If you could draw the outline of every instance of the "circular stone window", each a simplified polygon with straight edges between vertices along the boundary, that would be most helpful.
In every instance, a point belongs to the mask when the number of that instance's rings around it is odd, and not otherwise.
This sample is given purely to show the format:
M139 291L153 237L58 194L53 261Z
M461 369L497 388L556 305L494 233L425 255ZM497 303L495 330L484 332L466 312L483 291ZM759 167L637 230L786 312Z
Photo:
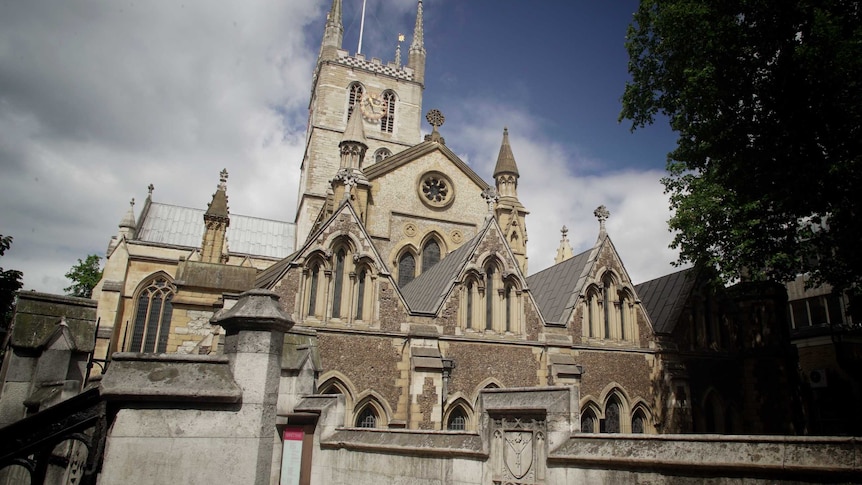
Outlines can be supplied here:
M441 173L437 172L429 172L422 176L419 183L419 191L420 199L425 203L433 207L444 207L451 203L454 197L454 188L450 179Z

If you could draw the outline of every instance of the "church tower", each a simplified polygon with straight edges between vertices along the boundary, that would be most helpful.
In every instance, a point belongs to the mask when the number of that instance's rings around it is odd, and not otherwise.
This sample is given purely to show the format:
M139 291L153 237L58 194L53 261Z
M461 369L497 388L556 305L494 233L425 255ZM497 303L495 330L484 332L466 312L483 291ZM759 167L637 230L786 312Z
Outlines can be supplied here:
M401 65L400 46L403 36L396 37L397 32L392 33L393 40L398 40L393 61L387 62L373 56L370 60L362 53L351 54L343 48L342 0L333 0L328 14L319 56L313 77L306 145L302 166L296 217L297 248L304 243L325 204L328 191L341 166L341 143L347 130L348 122L353 116L362 125L367 153L361 162L366 167L421 142L420 124L424 83L425 57L422 2L418 2L416 19L406 67Z
M502 143L493 175L499 200L496 205L495 214L510 246L518 261L523 274L527 275L527 255L526 251L527 235L525 223L525 218L528 212L518 199L517 190L519 173L509 141L507 128L504 128Z

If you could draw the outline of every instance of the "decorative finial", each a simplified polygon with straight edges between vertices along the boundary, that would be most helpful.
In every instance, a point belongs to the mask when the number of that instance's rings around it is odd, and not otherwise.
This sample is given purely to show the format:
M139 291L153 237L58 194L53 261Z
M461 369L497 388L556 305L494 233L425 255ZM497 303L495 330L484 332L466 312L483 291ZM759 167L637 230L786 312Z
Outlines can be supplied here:
M495 205L499 199L499 196L495 188L489 187L484 189L481 194L483 198L488 205L488 217L493 217L494 209Z
M600 231L599 238L606 234L605 222L608 218L610 214L608 210L604 205L600 205L594 212L594 216L599 220L600 226Z
M154 186L151 182L148 186L148 196L151 196L154 190Z
M429 123L434 129L436 131L437 128L443 125L445 121L445 117L443 115L440 111L436 109L431 109L426 115L426 119Z
M398 42L396 46L395 63L396 67L399 68L401 67L401 44L405 38L404 34L400 33L398 35Z
M445 141L437 129L444 124L445 118L441 112L436 109L431 109L426 115L426 119L432 127L432 133L425 136L425 141L434 141L445 145Z
M134 208L135 202L134 196L132 199L131 197L130 204L131 208Z
M220 189L224 189L226 188L226 184L228 177L228 173L226 169L224 169L220 172L220 176L218 188Z
M555 260L555 264L558 264L569 259L573 257L573 251L570 243L567 236L568 228L564 225L561 229L562 234L561 239L556 255Z

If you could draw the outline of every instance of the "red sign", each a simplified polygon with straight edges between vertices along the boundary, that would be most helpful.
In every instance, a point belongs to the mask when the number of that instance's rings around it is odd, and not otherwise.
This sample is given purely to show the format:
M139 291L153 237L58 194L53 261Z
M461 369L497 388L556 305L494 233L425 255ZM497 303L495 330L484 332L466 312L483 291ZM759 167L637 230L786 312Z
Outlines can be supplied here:
M283 432L283 440L288 441L288 440L293 441L301 441L304 436L304 430L300 427L286 427Z

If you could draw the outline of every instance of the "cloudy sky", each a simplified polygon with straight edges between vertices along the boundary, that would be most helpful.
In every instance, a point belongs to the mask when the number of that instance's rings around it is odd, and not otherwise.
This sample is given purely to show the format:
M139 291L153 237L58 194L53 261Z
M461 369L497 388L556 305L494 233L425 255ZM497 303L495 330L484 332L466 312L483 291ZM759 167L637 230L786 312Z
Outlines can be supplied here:
M134 196L137 214L152 182L156 201L203 208L210 199L222 168L228 171L231 213L293 221L312 72L330 0L159 1L31 0L0 3L0 234L14 236L13 248L0 260L0 267L24 271L25 289L62 293L68 268L89 254L102 255ZM599 230L592 211L602 203L612 212L607 228L635 283L672 272L667 200L659 180L675 138L664 123L630 134L628 124L616 121L627 76L624 37L637 1L425 0L425 39L428 56L424 110L439 108L447 118L441 131L450 147L489 181L505 125L509 128L512 147L521 172L519 195L530 212L527 221L531 273L551 265L560 239L560 227L566 224L576 254L592 246ZM416 0L368 0L362 54L392 60L398 33L406 33L405 60L415 18ZM345 48L355 54L358 42L361 0L344 0Z

